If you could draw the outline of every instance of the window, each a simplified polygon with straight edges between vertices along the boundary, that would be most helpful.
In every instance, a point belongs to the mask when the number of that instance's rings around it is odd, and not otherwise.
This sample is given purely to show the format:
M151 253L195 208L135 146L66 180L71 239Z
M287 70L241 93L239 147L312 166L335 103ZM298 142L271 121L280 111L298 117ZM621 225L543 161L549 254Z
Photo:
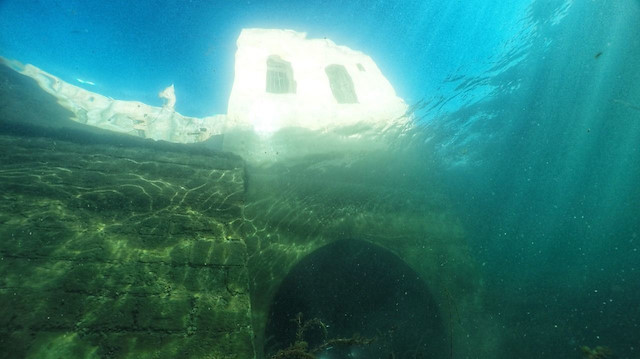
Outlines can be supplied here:
M282 59L276 55L270 55L267 60L266 88L266 92L271 93L279 94L292 93L296 93L296 84L293 78L293 71L290 63Z
M326 67L325 70L329 80L331 90L337 102L341 104L358 103L358 100L354 89L354 85L352 79L343 65L333 64Z

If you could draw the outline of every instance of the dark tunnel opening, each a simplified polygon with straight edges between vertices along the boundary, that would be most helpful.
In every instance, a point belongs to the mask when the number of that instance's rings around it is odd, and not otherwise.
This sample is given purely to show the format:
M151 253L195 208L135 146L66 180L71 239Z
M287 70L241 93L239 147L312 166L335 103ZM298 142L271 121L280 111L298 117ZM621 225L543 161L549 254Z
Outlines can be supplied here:
M283 281L274 298L271 305L265 332L265 357L269 358L281 350L292 350L292 345L301 339L307 344L305 351L323 359L352 358L431 358L444 357L448 352L447 345L450 340L444 328L439 308L426 284L410 267L394 254L379 246L360 240L340 240L315 251L304 258L294 267ZM302 338L298 334L300 328L304 328ZM300 325L296 324L299 313L301 313ZM339 341L335 339L354 339L358 340ZM282 358L290 357L280 353Z

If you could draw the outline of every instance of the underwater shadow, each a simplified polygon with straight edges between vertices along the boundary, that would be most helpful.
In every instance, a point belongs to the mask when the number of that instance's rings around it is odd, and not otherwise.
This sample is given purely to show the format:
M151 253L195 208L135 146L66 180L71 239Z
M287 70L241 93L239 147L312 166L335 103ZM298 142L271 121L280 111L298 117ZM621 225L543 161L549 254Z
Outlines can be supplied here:
M290 272L282 283L271 304L265 334L265 357L292 358L306 345L303 351L312 357L325 358L432 358L447 355L449 338L444 327L439 308L426 284L407 264L394 254L381 247L362 240L340 240L319 249L302 259Z

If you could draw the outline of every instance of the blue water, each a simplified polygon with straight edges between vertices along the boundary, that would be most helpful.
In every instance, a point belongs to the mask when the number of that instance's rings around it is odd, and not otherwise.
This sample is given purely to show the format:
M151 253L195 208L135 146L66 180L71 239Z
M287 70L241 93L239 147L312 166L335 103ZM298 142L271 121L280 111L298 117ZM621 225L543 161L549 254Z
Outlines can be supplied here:
M466 97L461 108L441 114L438 106L425 115L426 126L434 132L433 149L449 167L446 176L472 236L477 255L481 258L492 288L495 315L501 317L512 334L508 351L518 356L544 357L578 343L605 344L617 348L618 356L624 358L638 357L640 315L637 304L640 299L640 185L640 86L640 42L637 38L640 28L640 8L638 2L567 2L568 8L561 2L537 1L526 10L518 42L495 62L495 67L482 73L459 78L451 84L456 86L444 99Z
M325 37L371 55L402 97L416 108L415 115L426 136L420 138L425 160L434 161L439 181L460 215L483 272L490 297L486 310L505 325L504 358L580 357L579 345L605 345L613 348L619 358L640 358L640 35L640 2L635 0L603 1L565 0L441 2L409 1L253 1L212 3L207 1L145 3L130 1L5 1L0 4L0 51L3 56L36 65L72 83L77 77L96 83L82 87L120 99L130 99L160 105L155 93L174 82L178 99L176 110L186 115L201 116L225 112L233 77L235 41L242 27L288 28L308 32L310 37Z

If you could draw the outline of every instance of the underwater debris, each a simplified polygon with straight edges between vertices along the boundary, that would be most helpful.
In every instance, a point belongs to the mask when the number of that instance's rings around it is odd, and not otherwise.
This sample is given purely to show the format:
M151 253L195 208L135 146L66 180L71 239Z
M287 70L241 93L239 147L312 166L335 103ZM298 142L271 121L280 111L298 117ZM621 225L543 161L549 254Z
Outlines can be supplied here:
M444 290L447 295L449 306L450 337L450 358L453 359L454 355L454 326L455 322L453 320L452 308L454 309L456 314L458 323L462 326L462 323L458 309L453 296L449 291L445 285Z
M308 346L306 342L297 342L287 348L280 350L274 355L269 358L274 359L315 359L316 357L312 354L308 352Z
M597 346L593 349L586 346L581 346L580 348L583 354L584 358L591 359L607 359L613 357L613 353L611 349L605 346Z
M272 355L269 359L316 359L315 354L333 346L344 346L367 345L374 341L374 339L362 337L356 334L350 338L343 338L327 339L328 334L327 327L319 318L314 318L303 322L303 314L299 313L292 321L297 324L296 338L295 342L287 348L279 350L276 354ZM305 332L313 328L319 328L322 334L322 343L315 347L309 350L309 345L305 338Z

